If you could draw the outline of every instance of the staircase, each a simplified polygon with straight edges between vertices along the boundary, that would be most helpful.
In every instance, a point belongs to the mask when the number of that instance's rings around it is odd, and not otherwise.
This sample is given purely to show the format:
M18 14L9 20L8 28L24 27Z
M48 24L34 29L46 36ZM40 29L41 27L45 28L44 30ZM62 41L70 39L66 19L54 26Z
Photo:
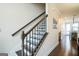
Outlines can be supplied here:
M40 20L36 25L35 23L35 27L34 25L26 34L23 30L22 33L21 38L22 42L22 46L21 47L23 48L17 51L16 52L17 55L20 56L35 56L39 50L43 42L47 35L47 31L46 33L47 29L47 19L46 19L48 15L44 15L46 16Z

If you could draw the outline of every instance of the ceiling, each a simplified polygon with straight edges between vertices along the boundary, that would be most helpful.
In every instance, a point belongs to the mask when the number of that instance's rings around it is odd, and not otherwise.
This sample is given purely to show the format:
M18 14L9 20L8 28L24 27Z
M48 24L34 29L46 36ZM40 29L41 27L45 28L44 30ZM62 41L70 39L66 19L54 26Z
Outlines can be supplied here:
M53 9L53 6L57 8L63 17L64 16L75 15L79 15L79 4L77 3L55 3L57 4L53 3L51 5Z

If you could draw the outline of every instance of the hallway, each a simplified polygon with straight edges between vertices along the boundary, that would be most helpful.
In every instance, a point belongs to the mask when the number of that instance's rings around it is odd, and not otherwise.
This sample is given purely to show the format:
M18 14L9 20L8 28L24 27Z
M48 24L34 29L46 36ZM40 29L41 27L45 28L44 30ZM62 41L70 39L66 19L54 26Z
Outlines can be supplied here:
M73 42L68 44L71 45L70 49L68 49L67 50L68 46L61 46L64 44L66 43L61 44L63 43L59 43L59 45L48 55L51 56L77 56L77 46L76 41L71 41ZM65 48L66 48L66 49L65 49Z

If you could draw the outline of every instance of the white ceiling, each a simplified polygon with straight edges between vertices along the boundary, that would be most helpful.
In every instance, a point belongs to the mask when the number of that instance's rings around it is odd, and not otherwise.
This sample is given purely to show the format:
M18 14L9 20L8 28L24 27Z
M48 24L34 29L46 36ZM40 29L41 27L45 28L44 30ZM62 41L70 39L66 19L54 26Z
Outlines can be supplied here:
M75 15L79 15L79 3L55 3L57 4L53 3L51 5L53 9L53 5L54 6L58 9L62 16L64 16Z

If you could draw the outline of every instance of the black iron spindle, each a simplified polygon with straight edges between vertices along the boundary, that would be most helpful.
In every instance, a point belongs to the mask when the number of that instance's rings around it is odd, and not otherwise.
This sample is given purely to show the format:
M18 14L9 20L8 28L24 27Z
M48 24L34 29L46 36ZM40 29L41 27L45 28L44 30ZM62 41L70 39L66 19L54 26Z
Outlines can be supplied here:
M30 51L31 41L30 36L30 32L29 35L29 46L28 50ZM30 55L30 54L29 53L29 55Z
M36 33L35 31L35 45L38 45L36 44L37 36L38 34L36 30L37 30L37 26L35 29Z
M21 34L22 42L22 56L24 56L24 37L25 39L24 31L22 31L22 36Z
M38 35L37 36L37 46L38 44L38 39L39 41ZM38 26L40 25L37 25L37 33L38 33Z
M40 34L41 26L41 22L39 25L38 32L39 36ZM41 36L40 37L41 39ZM37 42L38 42L38 41L37 40ZM40 42L40 41L39 40L39 42Z
M33 43L33 29L32 31L32 45ZM32 46L32 57L33 55L33 44Z
M27 53L28 43L27 45L28 36L26 36L26 55L27 57Z
M43 26L44 34L45 32L45 20L44 18Z
M29 33L31 33L30 38L31 38L31 42L32 44L32 39L33 41L32 36L32 31ZM30 47L31 53L32 51L32 45L31 43Z
M45 33L47 30L47 19L45 19Z

